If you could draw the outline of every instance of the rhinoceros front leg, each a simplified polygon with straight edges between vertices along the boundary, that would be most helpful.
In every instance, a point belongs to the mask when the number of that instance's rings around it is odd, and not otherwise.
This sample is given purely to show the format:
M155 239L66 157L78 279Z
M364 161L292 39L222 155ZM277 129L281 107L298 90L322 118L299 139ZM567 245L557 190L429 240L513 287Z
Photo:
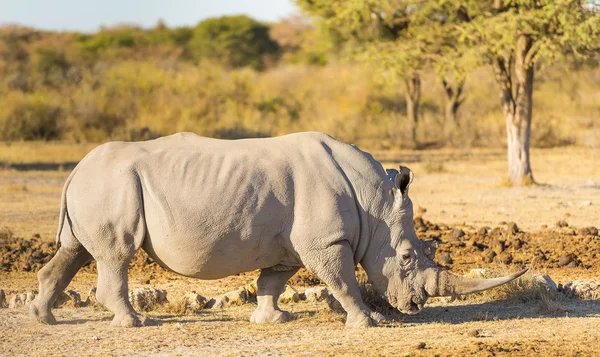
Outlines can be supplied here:
M379 322L385 319L384 315L371 311L363 302L355 275L354 255L348 243L344 241L335 244L323 250L312 250L301 257L306 266L330 287L334 296L340 303L347 313L346 326L349 327L360 328L374 326Z
M251 316L250 322L255 323L281 323L289 321L293 318L289 312L280 310L277 304L278 299L286 282L298 271L298 268L292 268L288 271L276 271L270 268L261 270L257 283L258 290L257 295L258 306Z

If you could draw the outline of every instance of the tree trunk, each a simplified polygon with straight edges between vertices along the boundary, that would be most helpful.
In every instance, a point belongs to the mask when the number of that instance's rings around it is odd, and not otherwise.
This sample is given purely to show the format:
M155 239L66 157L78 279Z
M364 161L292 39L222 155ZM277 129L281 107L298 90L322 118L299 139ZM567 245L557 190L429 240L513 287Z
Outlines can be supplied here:
M533 41L529 35L519 35L514 60L514 89L511 66L513 61L512 55L508 60L501 57L496 58L493 62L496 78L501 88L500 94L502 106L506 121L507 139L508 173L508 179L512 185L520 185L534 183L530 160L530 144L532 109L532 98L534 78L534 70L532 59L538 46L533 47Z
M412 140L416 148L418 146L417 135L417 128L419 119L418 114L419 105L421 93L421 85L420 76L416 73L409 78L405 80L406 88L406 94L405 94L407 110L407 117L411 124L412 136Z
M456 84L456 89L450 83L445 80L442 81L447 97L444 114L444 118L446 122L451 122L456 128L460 128L460 124L457 118L457 114L461 104L462 104L463 100L461 97L464 85L464 80L458 80Z

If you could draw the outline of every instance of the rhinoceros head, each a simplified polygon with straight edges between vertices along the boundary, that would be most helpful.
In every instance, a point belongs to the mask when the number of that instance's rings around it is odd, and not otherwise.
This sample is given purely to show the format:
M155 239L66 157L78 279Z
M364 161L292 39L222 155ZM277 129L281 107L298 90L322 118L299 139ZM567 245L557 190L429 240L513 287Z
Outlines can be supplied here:
M378 273L370 274L365 266L370 279L376 289L386 296L390 304L406 314L415 314L421 311L428 297L462 295L486 290L507 283L525 273L526 269L510 276L492 279L472 279L452 274L443 269L433 261L437 244L433 241L421 241L417 238L414 227L412 202L408 195L408 190L413 178L413 174L410 169L401 166L399 170L388 170L388 176L393 184L391 192L393 202L383 215L386 229L382 231L384 238L379 237L379 241L384 243L379 246L370 268ZM373 280L370 275L375 275Z

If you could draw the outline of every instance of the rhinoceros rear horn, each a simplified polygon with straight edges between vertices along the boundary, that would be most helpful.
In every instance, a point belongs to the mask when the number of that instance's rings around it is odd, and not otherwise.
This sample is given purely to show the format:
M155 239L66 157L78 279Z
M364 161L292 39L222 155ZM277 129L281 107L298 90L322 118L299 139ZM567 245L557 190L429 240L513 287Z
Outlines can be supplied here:
M489 279L476 279L464 277L452 274L442 269L437 268L430 271L428 275L425 288L429 296L444 296L461 295L479 292L493 288L507 283L521 276L529 270L525 269L513 274L504 277Z

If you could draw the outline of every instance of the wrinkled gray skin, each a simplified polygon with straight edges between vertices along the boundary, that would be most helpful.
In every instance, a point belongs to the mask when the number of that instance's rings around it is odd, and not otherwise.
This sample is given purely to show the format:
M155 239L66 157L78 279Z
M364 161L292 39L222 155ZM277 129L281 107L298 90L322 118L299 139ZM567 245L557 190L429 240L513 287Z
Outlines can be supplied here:
M97 260L98 276L97 300L115 314L112 325L130 327L144 324L128 301L127 268L136 251L142 248L160 265L182 275L203 279L218 279L237 273L261 269L258 285L258 306L250 320L257 323L285 322L291 319L290 313L278 309L277 298L287 280L301 267L307 267L326 283L347 312L347 326L370 327L384 318L363 303L355 276L355 266L360 263L376 288L387 297L392 305L409 315L418 312L429 296L465 293L483 290L510 280L517 276L481 281L456 277L441 270L432 262L434 247L419 241L414 233L412 204L407 192L413 175L407 168L387 172L370 154L320 133L302 133L273 138L230 141L205 138L189 133L181 133L150 141L134 143L114 142L101 145L88 154L73 171L64 186L58 235L59 248L55 256L38 274L40 294L30 306L30 312L41 322L55 324L51 308L59 293L66 287L81 266L93 259Z

